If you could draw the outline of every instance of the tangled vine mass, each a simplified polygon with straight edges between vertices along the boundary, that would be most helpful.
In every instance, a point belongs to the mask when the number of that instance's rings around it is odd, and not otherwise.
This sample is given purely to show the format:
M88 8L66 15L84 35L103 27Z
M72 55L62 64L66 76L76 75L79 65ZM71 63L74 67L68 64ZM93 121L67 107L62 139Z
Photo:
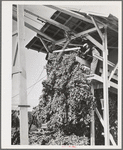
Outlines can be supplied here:
M57 53L53 53L49 55L48 61L46 66L48 78L42 82L43 86L43 91L42 89L43 94L40 97L40 101L38 106L33 109L36 118L38 122L38 126L41 128L42 124L46 124L47 128L45 132L44 137L39 140L40 145L41 144L50 145L48 144L55 145L53 144L60 145L73 145L71 144L78 145L85 145L89 144L90 128L89 129L91 118L91 112L93 108L94 110L95 105L95 101L93 95L91 91L91 81L86 78L87 77L85 76L90 74L90 69L76 61L76 56L80 55L79 54L78 52L72 52L67 54L63 54L57 61L58 55ZM76 140L73 142L72 138ZM67 139L69 140L64 140Z
M49 56L46 67L47 71L47 80L42 81L43 87L42 94L39 99L40 101L38 106L34 107L31 113L31 117L29 117L29 144L32 145L90 145L90 129L91 115L91 111L97 107L102 116L103 112L101 106L100 101L103 97L103 89L96 89L93 96L91 89L91 82L86 76L90 74L90 69L76 61L76 56L79 56L81 59L81 52L79 51L77 52L71 52L62 54L59 58L58 53L53 53ZM117 144L117 94L113 93L109 91L109 114L110 132ZM19 118L17 116L18 112L14 111L16 112L12 112L12 145L20 144ZM95 145L104 145L104 137L102 134L104 130L97 116L95 114Z

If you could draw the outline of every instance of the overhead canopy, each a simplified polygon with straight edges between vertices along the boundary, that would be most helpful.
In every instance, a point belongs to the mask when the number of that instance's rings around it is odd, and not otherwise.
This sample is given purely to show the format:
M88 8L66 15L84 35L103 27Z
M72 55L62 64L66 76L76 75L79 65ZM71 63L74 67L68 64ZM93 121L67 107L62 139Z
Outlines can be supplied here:
M63 45L61 44L64 43L66 41L65 38L65 31L70 32L73 38L68 46L69 47L73 47L73 44L81 44L81 36L88 34L101 44L102 44L102 41L92 21L90 16L94 17L95 20L97 24L101 29L102 33L103 31L103 26L106 25L107 25L107 33L108 47L109 51L110 51L115 48L116 48L117 51L118 45L118 19L114 16L110 14L108 17L102 16L98 14L87 14L87 13L70 10L66 10L53 6L50 5L46 6L56 10L54 14L52 15L50 19L51 21L46 21L44 26L40 29L41 32L49 37L54 41L55 41L55 48L56 50L61 49ZM26 48L35 50L39 52L43 52L45 53L47 52L40 39L35 36L26 46ZM44 37L44 40L47 46L50 46L52 43L53 42ZM59 26L53 23L52 24L52 20L60 24L59 25ZM41 35L37 34L39 37L43 37Z

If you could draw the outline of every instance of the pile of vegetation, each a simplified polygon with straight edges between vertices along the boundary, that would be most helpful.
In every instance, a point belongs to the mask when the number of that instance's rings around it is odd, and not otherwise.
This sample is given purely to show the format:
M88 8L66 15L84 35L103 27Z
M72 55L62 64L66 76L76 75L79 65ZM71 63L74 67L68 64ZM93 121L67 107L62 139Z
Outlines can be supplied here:
M90 74L90 69L76 61L76 56L80 56L80 52L70 52L69 54L64 54L57 60L59 55L56 53L52 53L49 58L46 66L47 70L48 79L42 82L43 86L42 94L40 98L40 101L38 106L34 108L34 116L36 117L40 128L42 124L46 124L47 128L44 132L43 137L41 136L37 143L48 145L50 144L52 145L56 144L57 145L85 145L89 144L90 130L91 112L93 108L94 110L95 105L95 101L92 93L91 92L91 82L85 76ZM30 135L30 143L35 143L31 138L37 139Z
M90 145L90 132L91 112L96 106L103 117L103 112L101 106L100 99L103 98L103 89L95 90L94 97L91 91L91 85L92 87L91 81L86 78L90 73L90 69L76 61L76 56L79 56L81 58L82 54L80 50L75 52L70 52L61 54L55 53L50 54L47 63L46 67L47 71L47 80L42 81L43 87L42 94L39 99L40 101L38 105L33 109L32 116L29 122L29 144L32 145L36 144L37 145ZM117 143L117 95L113 93L109 92L109 111L110 119L109 117L110 125L110 131L116 143ZM105 132L96 114L95 117L95 145L104 145L104 135L101 134ZM12 144L20 144L19 127L17 119L12 114ZM32 123L36 128L32 129ZM45 128L43 130L42 128L45 124Z
M11 119L12 119L11 122L11 143L12 145L16 145L20 144L20 137L19 124L19 116L18 118L19 111L15 110L12 110Z

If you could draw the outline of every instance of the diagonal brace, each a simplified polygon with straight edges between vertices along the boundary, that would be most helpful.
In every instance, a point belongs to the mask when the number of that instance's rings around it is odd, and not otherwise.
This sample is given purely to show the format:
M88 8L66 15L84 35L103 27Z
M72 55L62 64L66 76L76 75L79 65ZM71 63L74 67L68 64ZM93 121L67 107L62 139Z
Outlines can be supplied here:
M93 54L93 58L94 57L100 60L101 61L103 61L104 60L102 56L99 56L95 54ZM110 61L108 61L108 65L112 66L110 67L115 67L115 64Z
M99 35L103 42L103 35L100 29L99 28L99 27L94 18L94 16L93 18L90 14L89 16L91 17L92 21L96 28Z
M104 48L102 44L101 44L91 36L88 34L86 34L85 37L89 40L101 50L104 51Z
M109 77L109 82L113 76L115 72L118 67L118 62L112 71Z
M101 116L101 115L98 110L99 109L95 108L95 111L103 127L104 127L104 121ZM110 139L113 145L116 146L116 144L114 140L112 135L111 134L110 132Z
M68 40L63 47L62 50L58 55L56 60L58 60L55 62L58 62L62 56L62 55L65 50L65 49L69 43L71 41L69 40Z
M38 37L42 43L47 52L49 53L49 50L47 46L41 37L38 36Z

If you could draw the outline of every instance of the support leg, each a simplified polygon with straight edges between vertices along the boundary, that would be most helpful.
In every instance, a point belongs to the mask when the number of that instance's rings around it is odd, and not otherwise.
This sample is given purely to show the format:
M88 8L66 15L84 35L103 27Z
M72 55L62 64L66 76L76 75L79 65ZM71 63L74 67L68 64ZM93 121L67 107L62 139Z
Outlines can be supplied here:
M28 145L28 119L27 102L27 94L26 79L26 75L25 58L25 51L24 42L25 38L24 21L24 6L22 5L18 5L17 10L18 15L17 13L18 18L17 22L18 28L18 53L19 65L21 72L19 75L19 95L20 105L22 105L22 107L20 107L20 144L23 145Z
M94 110L92 110L91 115L91 136L90 134L91 138L91 145L95 145L95 125L94 114ZM94 88L92 84L92 92L94 96Z
M103 80L104 78L103 85L103 91L104 107L104 131L105 141L105 145L108 146L110 145L109 138L109 108L108 93L108 57L107 42L107 27L105 27L104 39L103 44L104 48L103 55L103 60L104 58L103 63L103 70L104 74L102 75L104 75Z

